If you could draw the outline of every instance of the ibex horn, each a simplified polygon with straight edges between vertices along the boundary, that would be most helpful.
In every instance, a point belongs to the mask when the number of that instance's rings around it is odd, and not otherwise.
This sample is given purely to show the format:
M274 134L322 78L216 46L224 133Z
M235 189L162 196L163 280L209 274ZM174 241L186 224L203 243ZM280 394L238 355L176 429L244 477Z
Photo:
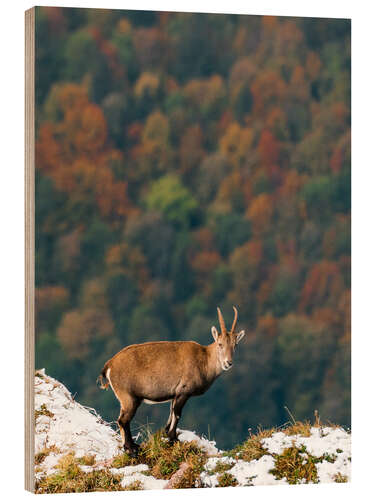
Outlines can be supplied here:
M222 334L224 334L226 333L226 329L225 325L224 320L219 307L217 307L219 321Z
M238 316L238 312L236 308L236 307L233 306L235 317L234 315L234 319L231 330L231 333L233 333L236 325Z

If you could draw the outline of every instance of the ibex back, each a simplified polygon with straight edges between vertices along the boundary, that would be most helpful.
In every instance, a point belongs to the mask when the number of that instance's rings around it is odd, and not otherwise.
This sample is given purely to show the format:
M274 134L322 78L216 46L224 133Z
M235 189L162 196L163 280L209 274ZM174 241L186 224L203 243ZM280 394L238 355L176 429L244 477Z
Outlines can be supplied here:
M110 385L121 406L118 422L123 442L124 449L132 455L137 453L138 446L133 440L130 429L130 423L141 403L155 404L171 401L169 417L165 429L170 440L175 442L177 424L186 401L191 397L203 394L223 371L229 370L232 366L232 360L235 347L244 335L244 330L239 333L234 332L238 316L237 309L233 307L235 315L231 330L227 332L221 310L217 307L221 333L213 326L211 330L215 342L207 346L203 346L193 341L170 341L150 342L132 345L123 349L106 362L99 378L101 382L101 388L105 389Z

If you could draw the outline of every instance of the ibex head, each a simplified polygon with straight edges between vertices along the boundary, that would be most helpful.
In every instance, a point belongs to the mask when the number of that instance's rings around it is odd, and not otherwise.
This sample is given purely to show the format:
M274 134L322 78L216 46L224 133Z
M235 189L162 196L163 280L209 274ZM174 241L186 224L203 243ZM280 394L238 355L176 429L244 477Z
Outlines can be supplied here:
M223 370L228 371L232 366L233 354L235 347L243 337L245 334L244 330L238 333L234 331L236 326L238 315L237 309L233 305L234 313L234 320L230 332L227 331L223 317L219 308L217 308L221 331L220 335L215 326L212 326L211 331L217 347L218 359Z

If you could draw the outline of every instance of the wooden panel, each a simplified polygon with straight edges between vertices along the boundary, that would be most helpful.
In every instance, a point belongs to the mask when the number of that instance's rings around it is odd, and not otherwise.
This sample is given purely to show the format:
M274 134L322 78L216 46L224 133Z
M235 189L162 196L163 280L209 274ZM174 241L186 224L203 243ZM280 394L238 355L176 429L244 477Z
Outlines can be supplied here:
M25 489L34 492L34 392L35 336L34 302L35 298L35 8L25 11Z

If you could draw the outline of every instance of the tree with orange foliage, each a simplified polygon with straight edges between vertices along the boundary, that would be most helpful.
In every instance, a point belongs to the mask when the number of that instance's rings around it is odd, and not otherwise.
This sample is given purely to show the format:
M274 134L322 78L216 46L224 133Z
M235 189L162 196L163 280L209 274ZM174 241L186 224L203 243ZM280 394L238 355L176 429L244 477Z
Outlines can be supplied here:
M238 123L234 122L229 126L224 135L220 140L220 149L223 154L225 154L234 167L240 167L250 153L253 142L254 135L252 130L248 128L242 128Z
M126 193L126 183L115 180L111 167L114 152L107 144L107 130L105 118L100 107L90 102L87 95L87 91L84 87L72 84L65 84L54 90L53 99L54 107L62 113L62 119L56 123L47 122L41 127L36 147L36 167L52 178L57 188L68 193L74 199L78 202L84 202L90 198L95 200L102 215L111 219L125 217L132 209Z
M208 251L205 250L195 254L191 259L191 266L194 272L198 287L200 288L203 294L209 297L212 293L211 275L212 275L219 265L221 261L221 258L218 252L214 250Z
M57 335L67 355L71 359L84 359L89 355L91 342L99 338L108 337L113 333L114 326L111 318L107 311L94 308L80 310L73 310L66 313L63 317L60 325L57 331Z
M212 113L218 114L218 112L221 108L221 103L226 94L224 82L222 77L218 75L213 75L209 78L205 79L193 79L184 87L183 92L189 102L201 113L206 117Z
M280 146L279 142L268 129L262 131L257 148L257 150L262 166L267 174L270 181L274 184L276 184L280 181L281 175L279 166Z
M188 128L182 137L179 150L180 163L181 167L180 166L182 174L187 174L191 176L193 174L192 170L196 169L204 155L203 142L203 133L201 128L199 124Z
M136 171L131 175L137 179L154 177L156 173L165 172L168 167L170 159L170 147L169 138L170 130L168 117L159 111L156 111L148 115L144 128L142 129L141 142L132 148L131 156L136 165Z
M236 304L243 309L244 313L249 320L254 320L256 309L255 290L260 278L262 275L262 269L261 265L263 256L263 247L261 241L255 240L236 248L230 256L229 261L230 269L233 276L233 288L228 294L228 301Z
M246 214L252 222L252 226L254 233L261 234L269 231L270 227L271 220L274 212L274 206L273 199L271 195L266 193L262 193L254 198L249 207Z
M332 261L322 260L314 265L311 269L307 277L302 290L299 307L302 310L311 311L312 308L324 305L333 306L337 303L343 288L343 280L337 263Z
M251 86L251 90L253 98L253 106L254 112L258 117L265 113L265 111L278 104L278 102L283 101L287 92L287 85L277 72L271 70L267 70L259 74Z
M211 206L211 212L218 214L227 214L233 211L236 212L242 212L244 207L245 196L247 193L248 184L244 181L243 177L239 171L235 171L226 177L221 183L215 200Z

